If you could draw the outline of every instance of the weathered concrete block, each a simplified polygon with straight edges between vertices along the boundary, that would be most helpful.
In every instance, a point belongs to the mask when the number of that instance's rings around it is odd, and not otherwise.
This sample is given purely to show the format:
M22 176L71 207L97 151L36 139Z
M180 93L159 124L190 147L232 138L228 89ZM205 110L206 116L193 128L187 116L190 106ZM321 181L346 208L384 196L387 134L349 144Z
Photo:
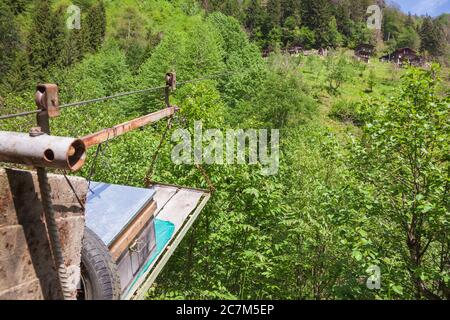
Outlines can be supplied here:
M39 279L35 279L31 281L23 283L10 289L0 293L0 299L5 300L18 300L16 299L25 300L42 300L44 299L40 285Z
M18 170L0 169L0 299L61 299L62 295L57 276L57 272L53 262L50 245L46 230L44 214L40 200L39 186L36 174L32 172ZM63 176L49 174L49 180L52 192L52 199L56 213L65 262L68 270L73 290L73 296L76 297L76 285L79 281L82 239L84 231L84 212L76 197ZM69 178L84 207L87 191L87 181L81 178L71 177Z
M23 227L19 225L12 226L5 226L0 228L0 236L1 240L0 253L0 292L5 291L19 284L29 282L36 279L36 275L31 257L28 249L27 240L24 233ZM14 258L11 257L11 253L14 253Z

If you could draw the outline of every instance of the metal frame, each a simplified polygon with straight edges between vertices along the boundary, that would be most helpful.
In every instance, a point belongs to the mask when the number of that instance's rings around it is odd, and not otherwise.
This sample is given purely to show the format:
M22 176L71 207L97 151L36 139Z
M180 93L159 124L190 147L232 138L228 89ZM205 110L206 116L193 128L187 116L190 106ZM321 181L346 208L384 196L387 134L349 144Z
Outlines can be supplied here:
M75 170L81 168L86 156L86 149L122 135L128 132L158 121L164 118L171 117L179 111L178 107L170 104L170 92L176 89L176 73L166 73L165 99L166 108L100 131L78 139L70 139L70 145L67 141L58 159L68 157L77 157L77 163L68 169ZM211 197L211 193L214 189L207 175L201 167L197 166L204 176L211 188L211 192L192 188L182 188L174 186L180 190L193 190L201 193L193 210L186 217L172 238L147 271L138 279L125 296L125 300L134 299L142 299L168 261ZM56 139L69 139L50 136L50 118L60 116L60 108L64 107L80 105L146 91L142 90L133 92L60 106L58 95L58 86L54 84L39 84L35 96L35 101L38 108L36 111L0 117L0 119L4 119L31 114L36 114L38 127L32 129L27 139L43 139L52 141ZM47 179L46 167L53 167L49 164L53 158L48 156L49 150L44 150L43 160L38 163L30 162L29 164L38 165L37 169L50 242L51 242L55 265L58 269L59 279L65 299L72 299L69 291L65 266L51 197L51 192ZM203 78L184 82L187 83L207 79ZM57 167L65 168L67 161L59 161L65 164ZM27 159L33 155L26 154ZM44 132L49 136L43 136Z

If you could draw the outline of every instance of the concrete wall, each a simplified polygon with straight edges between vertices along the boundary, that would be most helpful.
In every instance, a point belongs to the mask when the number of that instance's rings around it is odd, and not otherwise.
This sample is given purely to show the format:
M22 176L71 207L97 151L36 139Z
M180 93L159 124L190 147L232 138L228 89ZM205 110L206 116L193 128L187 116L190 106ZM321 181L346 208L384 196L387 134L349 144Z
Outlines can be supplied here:
M0 169L0 299L63 299L51 253L51 249L46 231L45 220L40 200L39 186L36 174L32 172L6 169ZM80 270L81 243L84 230L84 212L74 194L63 176L57 175L48 175L52 191L53 204L57 213L57 219L65 262L70 276L74 298L76 295L76 286L79 280ZM69 177L82 202L85 202L87 191L87 184L86 179Z

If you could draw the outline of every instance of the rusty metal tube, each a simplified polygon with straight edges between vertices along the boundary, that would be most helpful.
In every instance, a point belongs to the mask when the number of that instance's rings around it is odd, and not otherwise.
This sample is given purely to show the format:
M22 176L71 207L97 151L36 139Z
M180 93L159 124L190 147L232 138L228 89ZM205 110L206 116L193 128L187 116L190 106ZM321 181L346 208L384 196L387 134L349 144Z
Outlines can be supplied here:
M137 118L121 124L115 126L111 128L108 128L81 138L86 148L89 148L107 141L144 126L158 121L165 118L169 117L174 114L179 110L177 106L172 106L166 108L144 116Z
M86 158L86 148L84 144L81 140L67 137L63 137L51 136L44 134L37 136L30 136L29 134L21 133L0 131L0 162L21 164L38 167L64 169L72 171L76 171L82 167Z

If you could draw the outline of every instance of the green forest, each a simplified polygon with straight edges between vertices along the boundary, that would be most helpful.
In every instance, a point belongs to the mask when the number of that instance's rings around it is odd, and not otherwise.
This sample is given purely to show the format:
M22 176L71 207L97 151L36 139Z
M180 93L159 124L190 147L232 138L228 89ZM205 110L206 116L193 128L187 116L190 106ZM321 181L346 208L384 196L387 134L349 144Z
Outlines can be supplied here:
M35 109L34 94L37 83L58 83L61 103L66 103L164 85L166 72L175 72L180 85L170 98L180 109L159 156L152 179L159 182L208 189L209 183L195 165L173 164L170 153L177 142L169 138L178 127L194 131L194 122L201 120L204 128L233 129L280 129L280 157L278 174L269 176L261 174L261 163L252 165L203 164L215 190L211 199L147 295L147 299L397 299L450 299L450 13L436 17L412 15L382 1L368 0L245 0L241 1L195 0L0 0L0 116ZM142 187L154 154L167 125L163 122L132 132L106 144L97 158L95 150L89 150L87 164L76 175L103 182ZM130 96L77 108L68 108L50 122L53 135L80 137L165 107L162 91ZM379 61L379 57L406 46L426 57L426 67L418 68ZM35 116L0 120L0 130L27 132L35 125ZM381 31L367 28L367 9L373 3L384 9ZM374 45L377 51L368 64L354 59L354 49L361 43ZM283 49L299 45L308 50L328 48L327 56L283 53ZM372 290L365 284L374 265L381 270L381 287ZM71 4L81 8L80 29L69 29L66 23L72 18ZM273 51L266 59L261 56L264 49Z

